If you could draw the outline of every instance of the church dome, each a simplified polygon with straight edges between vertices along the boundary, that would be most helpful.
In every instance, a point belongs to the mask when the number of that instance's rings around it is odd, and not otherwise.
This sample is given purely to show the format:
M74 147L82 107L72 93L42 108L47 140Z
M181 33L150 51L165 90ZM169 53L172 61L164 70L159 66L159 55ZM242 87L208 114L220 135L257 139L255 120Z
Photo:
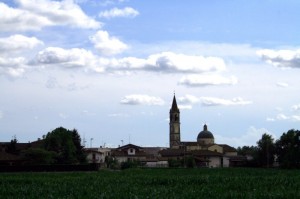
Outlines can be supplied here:
M198 135L197 140L200 141L202 139L214 139L214 138L213 134L209 131L208 132L207 126L205 123L203 130L204 131L201 131Z

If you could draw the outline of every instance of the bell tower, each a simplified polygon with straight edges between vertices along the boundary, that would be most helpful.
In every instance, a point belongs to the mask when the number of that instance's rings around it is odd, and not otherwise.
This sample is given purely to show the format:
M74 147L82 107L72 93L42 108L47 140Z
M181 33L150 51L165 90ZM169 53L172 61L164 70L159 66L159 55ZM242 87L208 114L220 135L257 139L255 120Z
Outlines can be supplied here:
M169 122L170 128L170 148L173 149L178 149L180 146L180 112L177 105L175 94L174 95L172 105L170 111L170 124Z

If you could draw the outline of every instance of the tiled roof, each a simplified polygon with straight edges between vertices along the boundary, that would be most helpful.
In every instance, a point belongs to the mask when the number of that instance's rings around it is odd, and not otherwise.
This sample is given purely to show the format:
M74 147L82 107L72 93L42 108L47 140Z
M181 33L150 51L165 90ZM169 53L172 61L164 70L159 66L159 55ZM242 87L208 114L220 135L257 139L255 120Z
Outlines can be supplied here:
M237 152L237 150L233 147L230 146L226 144L219 144L219 146L223 147L224 154L226 152Z
M130 144L129 144L116 148L119 150L130 148L138 149L142 149L142 147L136 145Z
M146 153L142 151L136 151L135 154L131 155L128 154L127 151L112 150L114 151L112 151L112 156L121 157L143 157L147 156L147 153Z

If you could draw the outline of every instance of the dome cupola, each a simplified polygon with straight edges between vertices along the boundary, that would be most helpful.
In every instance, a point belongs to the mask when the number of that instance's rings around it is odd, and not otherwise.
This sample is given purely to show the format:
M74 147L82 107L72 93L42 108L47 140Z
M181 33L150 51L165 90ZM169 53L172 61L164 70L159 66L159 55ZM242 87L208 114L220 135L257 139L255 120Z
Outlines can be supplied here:
M206 123L203 128L203 131L200 132L197 137L197 142L201 143L202 144L214 144L214 138L213 134L209 131L208 130Z

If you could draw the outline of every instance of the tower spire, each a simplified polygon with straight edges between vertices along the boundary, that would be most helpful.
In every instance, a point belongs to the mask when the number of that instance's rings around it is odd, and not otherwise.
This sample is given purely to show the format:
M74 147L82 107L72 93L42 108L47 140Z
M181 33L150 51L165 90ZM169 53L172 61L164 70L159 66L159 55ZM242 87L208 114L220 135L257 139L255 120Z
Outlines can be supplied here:
M174 91L173 103L172 101L172 103L171 110L169 111L175 112L179 112L179 110L177 104L175 93Z
M180 137L180 113L179 109L177 105L176 97L175 96L175 92L174 95L171 108L170 111L170 124L169 122L170 128L170 148L174 149L178 149L179 148L181 144Z

